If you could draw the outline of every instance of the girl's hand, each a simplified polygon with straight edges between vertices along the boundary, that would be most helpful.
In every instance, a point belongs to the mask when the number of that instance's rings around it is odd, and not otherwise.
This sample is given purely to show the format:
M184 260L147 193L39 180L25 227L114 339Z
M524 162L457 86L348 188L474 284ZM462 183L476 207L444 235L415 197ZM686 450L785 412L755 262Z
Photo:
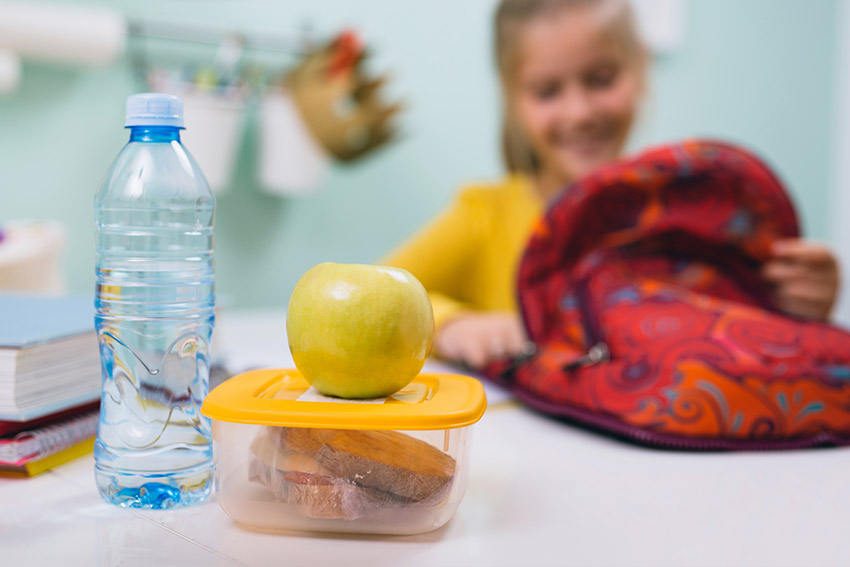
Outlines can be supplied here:
M436 355L451 361L464 363L472 368L480 368L492 360L508 357L514 357L524 352L527 344L526 333L518 315L510 312L484 312L480 313L466 313L448 321L436 335L434 346Z
M763 267L763 276L775 285L775 301L782 310L790 314L808 318L827 319L835 301L838 289L838 263L831 251L824 245L800 239L784 239L775 242L772 249L773 257Z

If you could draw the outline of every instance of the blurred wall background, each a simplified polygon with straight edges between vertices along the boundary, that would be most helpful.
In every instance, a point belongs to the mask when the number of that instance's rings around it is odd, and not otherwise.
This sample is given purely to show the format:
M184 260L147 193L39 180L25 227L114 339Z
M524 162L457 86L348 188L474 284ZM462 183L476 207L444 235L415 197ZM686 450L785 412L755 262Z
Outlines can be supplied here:
M405 100L400 141L352 166L335 166L318 195L287 199L264 193L256 180L257 115L251 111L232 186L218 201L216 236L217 290L226 305L237 307L284 306L299 275L320 261L372 262L442 207L462 182L499 177L502 171L498 152L499 100L490 52L490 23L495 0L433 0L426 2L383 0L325 0L280 2L268 0L112 0L65 2L113 7L133 18L149 18L295 37L305 24L321 35L353 26L374 50L373 68L392 72L391 94ZM837 67L839 0L685 0L684 41L674 50L655 57L650 98L632 148L693 135L727 138L753 147L772 163L791 188L808 235L819 240L830 240L830 180ZM137 88L127 58L105 69L81 69L26 62L18 91L0 98L0 219L51 219L67 225L70 239L64 265L71 291L91 291L94 280L92 197L107 168L128 137L122 127L124 99ZM182 46L171 43L169 57L179 64Z

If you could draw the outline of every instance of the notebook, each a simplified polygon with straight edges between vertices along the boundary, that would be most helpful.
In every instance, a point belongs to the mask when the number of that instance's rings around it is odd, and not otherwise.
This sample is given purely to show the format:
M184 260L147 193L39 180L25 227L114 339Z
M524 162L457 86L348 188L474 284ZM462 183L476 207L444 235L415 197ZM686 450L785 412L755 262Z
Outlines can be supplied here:
M19 433L11 437L0 438L0 474L31 476L86 453L92 451L99 414L98 410L94 409L75 417L50 425Z
M17 466L4 465L0 462L0 476L24 477L33 476L87 454L92 453L96 439L92 437L45 458L33 461L27 462Z
M45 426L95 410L99 409L100 404L100 400L96 400L77 405L60 411L25 421L7 420L0 420L0 437L7 437L19 432Z
M79 295L63 297L43 296L31 294L0 292L0 347L9 348L25 348L76 335L94 330L94 301L91 295Z
M94 324L93 298L88 296L53 297L0 292L0 421L29 421L97 400L100 392L100 367L99 352Z

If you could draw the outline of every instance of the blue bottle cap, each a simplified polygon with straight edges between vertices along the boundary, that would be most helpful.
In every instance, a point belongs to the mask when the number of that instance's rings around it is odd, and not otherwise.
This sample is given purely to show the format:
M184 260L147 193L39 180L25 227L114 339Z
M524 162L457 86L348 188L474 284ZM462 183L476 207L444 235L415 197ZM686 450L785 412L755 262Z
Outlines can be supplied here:
M142 93L129 96L126 102L125 127L138 126L169 126L184 128L183 111L183 104L180 98L172 95L157 93Z

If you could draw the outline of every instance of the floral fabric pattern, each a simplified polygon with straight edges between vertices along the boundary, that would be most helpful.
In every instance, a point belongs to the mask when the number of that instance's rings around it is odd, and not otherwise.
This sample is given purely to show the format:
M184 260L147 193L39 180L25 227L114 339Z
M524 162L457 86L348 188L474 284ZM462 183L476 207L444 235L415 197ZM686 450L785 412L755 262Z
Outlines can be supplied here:
M774 239L799 236L795 211L780 181L760 159L745 150L724 143L697 140L653 149L632 160L616 163L574 184L549 208L528 245L519 270L518 294L529 337L539 346L536 356L513 369L495 363L487 372L492 376L510 376L508 383L522 400L539 409L647 443L697 449L775 448L850 443L850 334L834 325L787 316L771 305L769 288L758 273ZM611 358L588 363L589 348L604 343Z

